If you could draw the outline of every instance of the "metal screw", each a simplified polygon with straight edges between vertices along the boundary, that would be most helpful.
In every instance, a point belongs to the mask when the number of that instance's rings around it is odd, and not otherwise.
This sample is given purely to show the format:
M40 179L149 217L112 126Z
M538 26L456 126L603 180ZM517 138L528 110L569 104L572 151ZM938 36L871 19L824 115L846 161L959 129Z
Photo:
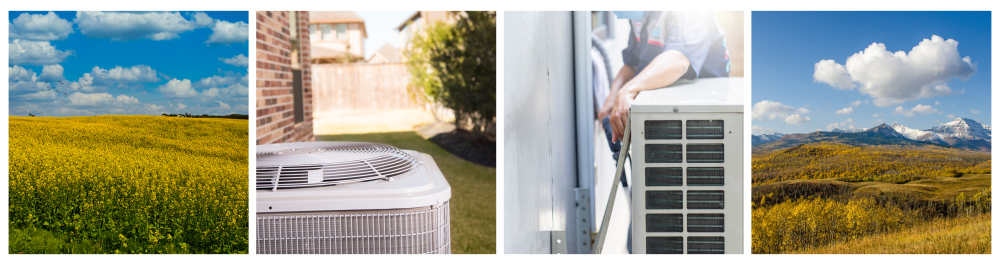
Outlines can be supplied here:
M678 112L678 108L676 107L674 107L673 110L673 112L676 112L674 113Z

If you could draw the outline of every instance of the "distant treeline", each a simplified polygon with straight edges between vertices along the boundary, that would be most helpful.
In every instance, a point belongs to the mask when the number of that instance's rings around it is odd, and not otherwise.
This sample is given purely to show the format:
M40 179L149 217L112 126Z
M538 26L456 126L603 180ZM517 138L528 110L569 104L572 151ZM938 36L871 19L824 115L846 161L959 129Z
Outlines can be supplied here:
M168 114L164 113L163 116L172 117L198 118L219 118L242 119L249 119L249 115L243 114L216 115L210 115L206 114L198 115L193 115L188 113L180 114Z

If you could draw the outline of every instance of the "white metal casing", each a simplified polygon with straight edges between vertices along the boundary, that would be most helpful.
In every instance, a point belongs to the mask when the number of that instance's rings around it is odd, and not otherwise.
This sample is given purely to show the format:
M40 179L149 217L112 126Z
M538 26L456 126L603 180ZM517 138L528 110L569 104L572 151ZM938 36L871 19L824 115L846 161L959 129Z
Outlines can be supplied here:
M743 250L743 165L743 78L710 78L676 84L672 86L655 90L641 92L635 99L631 108L632 152L632 253L647 254L647 237L682 237L682 253L688 253L694 245L689 244L690 237L723 237L724 254L740 254ZM645 139L646 120L670 120L681 121L682 139ZM724 184L720 186L688 186L688 167L720 167L724 169ZM687 126L690 120L723 120L723 139L688 139ZM680 144L683 157L680 163L647 163L646 144ZM723 144L723 163L688 163L688 144ZM682 168L681 186L647 186L646 167L659 167ZM724 191L724 206L720 209L688 209L688 191ZM647 209L647 191L682 191L683 203L681 209ZM647 232L647 214L682 214L683 228L680 232ZM688 218L690 214L724 214L723 232L689 232Z
M412 208L436 205L449 200L451 196L451 187L430 155L408 150L403 151L419 159L421 163L412 174L389 180L378 180L361 183L322 187L270 190L256 190L257 212L258 213L359 210ZM276 147L289 148L305 148L309 143L272 144ZM279 162L259 158L256 165L261 166Z

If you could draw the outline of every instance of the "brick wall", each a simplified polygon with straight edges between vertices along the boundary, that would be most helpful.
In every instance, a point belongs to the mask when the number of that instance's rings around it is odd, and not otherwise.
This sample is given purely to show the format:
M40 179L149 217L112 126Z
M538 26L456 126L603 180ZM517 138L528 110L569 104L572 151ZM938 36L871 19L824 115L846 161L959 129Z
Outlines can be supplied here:
M258 11L256 15L257 22L256 35L256 86L257 144L310 141L314 140L312 124L312 107L311 68L309 56L308 12L298 12L298 25L299 48L301 60L303 88L304 120L299 123L295 123L293 94L292 90L293 76L291 64L291 44L289 38L289 11Z

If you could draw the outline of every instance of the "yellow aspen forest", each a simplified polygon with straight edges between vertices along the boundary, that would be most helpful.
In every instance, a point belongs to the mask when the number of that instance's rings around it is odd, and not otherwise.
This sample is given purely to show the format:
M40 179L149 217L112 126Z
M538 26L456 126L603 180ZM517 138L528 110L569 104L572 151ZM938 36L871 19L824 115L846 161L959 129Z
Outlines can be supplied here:
M877 146L858 147L841 144L825 142L806 144L762 154L755 154L752 159L752 254L800 253L853 253L896 253L895 249L852 249L853 242L868 242L877 237L895 236L904 237L899 231L962 219L982 221L988 229L991 205L990 154L965 150L933 146L911 147ZM975 240L970 247L956 248L951 252L934 250L927 253L990 253L989 229L985 233L977 232L988 240Z

